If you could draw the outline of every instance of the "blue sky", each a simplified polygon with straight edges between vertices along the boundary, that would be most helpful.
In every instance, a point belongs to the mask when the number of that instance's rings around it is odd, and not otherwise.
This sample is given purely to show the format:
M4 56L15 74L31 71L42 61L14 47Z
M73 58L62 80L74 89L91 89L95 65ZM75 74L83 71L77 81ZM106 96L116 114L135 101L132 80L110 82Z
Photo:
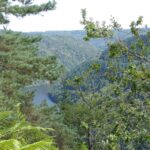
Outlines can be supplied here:
M57 2L57 6L56 10L48 12L49 13L44 13L40 14L42 15L25 17L24 19L19 18L11 17L11 23L6 27L13 30L20 31L28 32L33 31L39 31L60 30L76 30L83 29L83 27L80 23L81 17L81 9L83 8L87 8L88 14L88 16L94 18L92 19L97 20L100 22L104 21L108 22L111 15L115 17L120 24L125 28L128 28L130 23L132 20L136 20L138 16L144 16L145 23L149 25L150 25L150 18L149 14L150 0L56 0ZM44 2L44 0L38 0L38 2Z

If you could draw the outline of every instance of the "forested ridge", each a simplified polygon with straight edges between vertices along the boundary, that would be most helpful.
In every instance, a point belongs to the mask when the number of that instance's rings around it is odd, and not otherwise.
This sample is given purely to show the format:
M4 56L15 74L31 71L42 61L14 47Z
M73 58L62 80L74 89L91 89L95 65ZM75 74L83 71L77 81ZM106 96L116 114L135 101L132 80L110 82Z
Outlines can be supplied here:
M118 22L112 17L109 25L101 24L90 19L88 19L86 10L84 8L81 15L82 19L81 23L84 27L84 31L69 31L37 33L24 33L11 31L4 28L0 33L0 150L150 150L150 51L150 29L143 26L143 17L140 17L136 20L131 22L129 30L123 30ZM34 15L55 9L56 1L51 1L37 5L31 0L15 0L17 1L0 0L0 25L8 24L10 21L8 16L11 15L18 17L24 17L28 15ZM35 91L28 88L34 85L39 85L43 82L48 84L48 97L55 102L51 106L43 99L38 105L34 101Z

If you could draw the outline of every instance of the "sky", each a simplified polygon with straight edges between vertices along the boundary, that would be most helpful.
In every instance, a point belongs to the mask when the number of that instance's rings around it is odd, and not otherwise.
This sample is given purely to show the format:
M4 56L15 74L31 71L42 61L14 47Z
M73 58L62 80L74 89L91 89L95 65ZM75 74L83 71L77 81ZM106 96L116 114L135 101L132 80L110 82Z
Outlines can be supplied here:
M98 21L101 22L105 20L107 23L109 20L111 15L115 17L117 21L121 24L123 28L128 28L131 21L136 20L139 16L143 16L145 22L143 23L150 25L150 17L149 13L150 7L150 0L56 0L57 4L56 6L56 10L55 10L48 12L35 16L29 16L22 19L20 18L18 19L14 17L11 17L11 23L6 28L11 29L17 31L31 32L32 31L41 31L62 30L79 30L83 29L83 27L80 23L81 17L81 9L86 8L87 10L88 17L92 17L93 19ZM36 0L39 2L44 2L44 0Z

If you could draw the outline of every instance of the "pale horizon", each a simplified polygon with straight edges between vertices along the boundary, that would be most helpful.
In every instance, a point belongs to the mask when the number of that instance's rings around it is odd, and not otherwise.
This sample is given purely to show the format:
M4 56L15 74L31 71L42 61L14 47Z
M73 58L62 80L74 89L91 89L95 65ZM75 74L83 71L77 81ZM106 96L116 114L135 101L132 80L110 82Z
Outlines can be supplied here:
M8 25L6 27L15 31L32 32L58 31L83 30L83 26L80 24L81 16L81 9L86 8L87 10L88 17L92 17L95 20L99 21L100 23L103 21L109 22L110 16L111 16L115 17L117 21L121 24L124 29L128 29L131 22L132 21L136 20L139 16L143 16L144 18L144 24L150 25L149 11L150 1L148 0L104 0L106 1L100 0L56 0L57 4L56 6L56 10L50 11L46 13L42 13L41 15L33 16L29 16L22 19L23 18L10 17L12 22ZM38 0L38 2L44 2L44 0Z

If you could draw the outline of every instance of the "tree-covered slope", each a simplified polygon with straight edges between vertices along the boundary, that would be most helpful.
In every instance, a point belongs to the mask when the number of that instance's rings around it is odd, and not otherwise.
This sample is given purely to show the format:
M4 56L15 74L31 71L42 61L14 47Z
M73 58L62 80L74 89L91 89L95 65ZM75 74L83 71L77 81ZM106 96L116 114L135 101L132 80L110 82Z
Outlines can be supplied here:
M52 55L56 56L58 61L63 65L65 66L67 73L67 77L79 74L84 71L85 71L87 67L91 64L91 61L99 61L99 56L104 57L105 55L104 54L107 48L107 44L108 40L110 41L114 41L115 39L119 37L119 38L124 39L131 36L131 34L128 34L130 30L125 30L118 32L115 33L114 37L107 39L103 38L97 39L93 39L89 41L84 41L83 38L86 34L85 31L81 31L77 30L79 31L54 31L40 32L42 33L37 32L33 33L28 33L31 34L36 35L40 35L42 36L42 40L39 44L39 51L40 55ZM44 98L45 99L49 101L48 102L50 105L52 99L47 95L52 95L56 92L58 88L54 88L54 85L48 85L42 84L32 88L30 88L36 90L36 91L34 99L35 104L40 104ZM105 65L105 61L107 60L103 60L104 67Z
M107 42L110 41L111 41L118 38L123 39L125 39L131 37L131 35L130 30L126 29L126 30L124 29L120 31L115 31L115 33L112 38L107 38L107 39L105 38L91 39L88 41L86 41L95 47L100 50L104 50L107 49ZM43 37L52 36L50 37L54 36L69 37L75 38L80 40L83 41L83 38L86 34L87 33L83 30L75 30L71 31L54 31L38 32L33 32L29 34L36 34L34 35L39 34L45 36Z
M49 55L54 56L57 58L58 62L64 66L65 70L64 72L65 74L69 72L78 66L79 66L83 63L89 61L97 56L99 56L100 52L100 50L96 48L89 43L84 41L81 39L75 38L71 36L61 35L47 35L43 33L42 35L41 33L42 38L41 42L39 44L39 55L45 56ZM27 91L35 91L34 102L36 104L40 104L43 100L47 100L50 105L52 104L51 101L52 100L51 95L50 93L54 91L54 84L50 83L52 84L40 84L34 85L29 87ZM37 35L38 35L38 33L34 34ZM51 90L50 88L51 86Z
M57 58L60 62L62 64L66 67L67 70L70 70L74 68L78 65L79 65L85 61L90 60L90 59L99 55L100 51L101 50L99 50L87 42L84 41L80 39L75 38L71 36L61 35L54 35L50 36L43 36L43 38L40 44L39 50L40 48L40 54L52 55L56 56Z
M123 40L128 45L130 45L130 42L134 40L130 31L128 30L120 30L122 31L117 31L115 32L113 37L109 38L105 38L93 39L89 41L83 41L83 37L85 36L85 32L83 31L50 31L38 33L31 33L36 35L39 34L43 37L42 40L39 45L40 55L48 55L48 54L56 56L58 60L61 64L65 66L67 73L67 78L73 76L78 75L85 71L90 65L93 62L99 62L101 65L101 70L103 73L107 66L106 62L108 59L108 53L107 49L108 45L108 41L113 42L114 42L118 39ZM50 97L56 97L54 96L57 90L58 91L59 91L56 85L54 89L54 86L52 84L49 86L44 84L40 86L37 86L37 92L36 92L34 100L36 104L40 104L43 99L49 100L53 99ZM126 64L125 59L122 59L120 62L123 67ZM143 28L142 34L144 34L145 30Z

